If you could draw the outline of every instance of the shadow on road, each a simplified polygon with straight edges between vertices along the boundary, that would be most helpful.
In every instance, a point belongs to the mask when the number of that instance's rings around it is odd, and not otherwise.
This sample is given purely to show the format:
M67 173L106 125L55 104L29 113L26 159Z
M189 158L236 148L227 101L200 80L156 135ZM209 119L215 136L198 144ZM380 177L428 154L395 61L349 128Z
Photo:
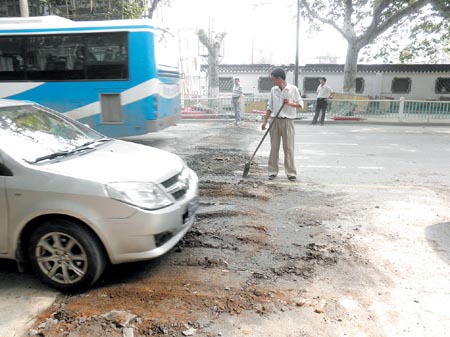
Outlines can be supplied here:
M20 288L39 291L53 291L49 288L41 283L35 275L30 271L26 271L22 273L18 271L17 265L15 261L7 259L0 259L0 295L7 290L5 289L22 289Z
M133 262L115 265L110 265L106 268L104 273L98 282L91 288L99 288L119 285L125 283L129 283L135 281L141 281L157 272L160 268L164 266L164 257L146 261Z
M16 272L18 273L17 264L15 261L7 259L0 259L0 273L11 272L9 273Z
M433 249L441 259L443 259L446 263L450 264L450 222L443 222L445 223L440 223L432 225L426 228L425 233L427 239L429 243Z

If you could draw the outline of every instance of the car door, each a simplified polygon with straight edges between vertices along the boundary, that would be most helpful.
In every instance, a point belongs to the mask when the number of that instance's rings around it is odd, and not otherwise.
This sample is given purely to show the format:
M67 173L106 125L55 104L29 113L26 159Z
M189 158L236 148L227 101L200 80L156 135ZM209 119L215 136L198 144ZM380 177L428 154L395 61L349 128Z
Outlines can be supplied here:
M0 253L7 253L7 245L8 239L7 241L8 227L8 215L6 195L5 180L5 176L9 174L7 170L2 161L1 154L0 155Z

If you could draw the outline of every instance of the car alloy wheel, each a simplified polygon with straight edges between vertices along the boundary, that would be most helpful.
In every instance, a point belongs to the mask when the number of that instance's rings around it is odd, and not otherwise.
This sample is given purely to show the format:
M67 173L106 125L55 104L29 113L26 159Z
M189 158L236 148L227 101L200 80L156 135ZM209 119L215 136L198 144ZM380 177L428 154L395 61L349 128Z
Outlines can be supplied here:
M65 292L77 292L85 289L97 281L106 266L107 258L106 254L102 245L93 231L76 221L65 219L53 219L40 224L33 232L30 237L28 248L28 255L33 269L43 282L58 290Z
M54 282L62 284L71 284L76 283L82 280L87 270L88 262L88 258L82 245L73 237L64 233L58 232L51 232L41 238L36 245L35 254L38 266L43 274Z

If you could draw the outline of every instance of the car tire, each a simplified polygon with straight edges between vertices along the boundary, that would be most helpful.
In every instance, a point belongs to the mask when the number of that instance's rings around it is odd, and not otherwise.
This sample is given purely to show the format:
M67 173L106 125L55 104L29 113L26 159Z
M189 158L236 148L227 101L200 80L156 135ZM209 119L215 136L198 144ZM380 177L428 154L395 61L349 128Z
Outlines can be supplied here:
M31 234L29 243L28 254L33 270L44 283L62 292L76 292L84 290L96 282L103 272L106 265L106 255L98 239L93 233L76 222L64 219L53 219L38 226L36 230Z

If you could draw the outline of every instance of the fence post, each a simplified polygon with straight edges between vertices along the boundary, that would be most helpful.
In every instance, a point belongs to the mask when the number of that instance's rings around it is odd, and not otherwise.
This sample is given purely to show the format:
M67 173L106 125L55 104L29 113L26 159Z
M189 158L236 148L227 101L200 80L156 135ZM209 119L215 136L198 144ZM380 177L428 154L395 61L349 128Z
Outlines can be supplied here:
M399 121L403 121L404 115L404 107L405 99L404 97L400 97L399 110Z
M247 112L246 109L246 104L245 95L243 95L241 96L240 105L241 117Z

